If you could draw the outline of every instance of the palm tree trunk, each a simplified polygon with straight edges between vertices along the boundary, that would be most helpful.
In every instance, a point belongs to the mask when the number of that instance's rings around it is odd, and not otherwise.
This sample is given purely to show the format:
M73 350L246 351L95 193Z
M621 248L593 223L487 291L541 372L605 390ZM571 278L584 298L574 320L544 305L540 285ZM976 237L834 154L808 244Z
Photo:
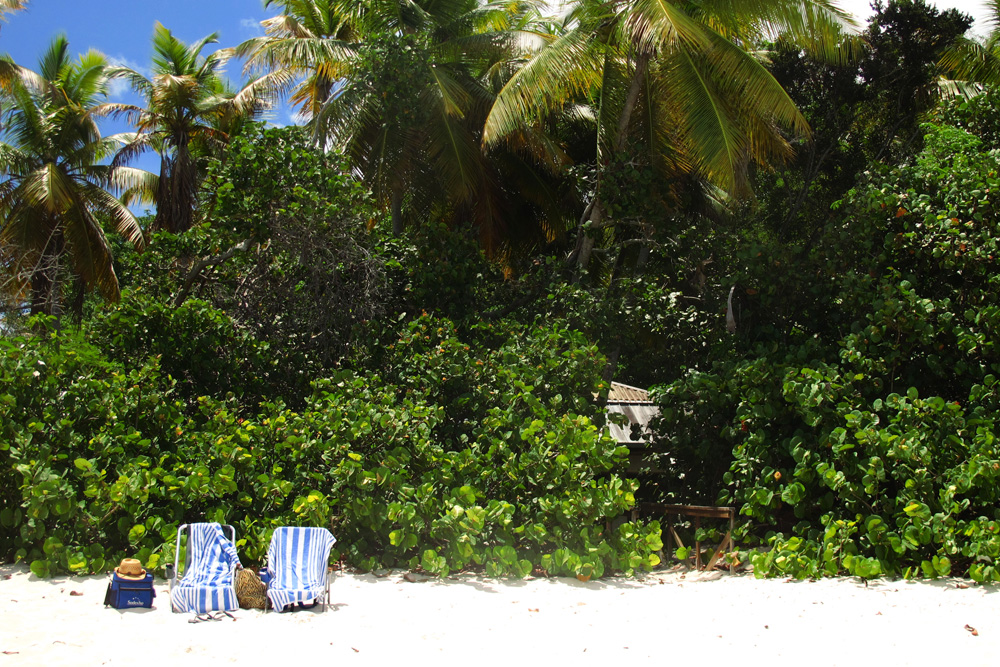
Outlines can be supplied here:
M189 145L189 136L185 133L181 133L176 139L176 155L174 161L173 184L175 227L177 233L186 231L191 228L193 221L194 203L197 178L197 168L190 151Z
M652 225L648 222L644 222L642 227L643 239L638 255L634 272L634 276L639 276L643 273L650 254L654 229Z
M636 105L648 67L650 56L649 52L643 52L638 57L627 97L619 121L618 130L614 146L616 155L624 149L631 117Z
M627 96L620 116L611 159L615 159L624 149L628 134L628 127L639 96L646 73L651 53L643 52L638 56ZM603 215L603 208L600 198L600 179L599 179L588 219L591 224L589 230L584 233L578 256L578 271L587 270L595 241L595 233L602 227Z
M587 269L595 243L595 233L600 228L603 217L603 208L600 201L599 192L595 194L594 204L590 209L590 214L587 219L590 224L589 229L581 231L582 237L578 259L578 269L581 272ZM579 272L575 280L579 282Z
M49 315L58 314L58 277L59 261L65 246L61 229L56 228L43 251L37 267L32 274L30 280L31 296L31 306L30 311L31 315L44 314Z
M173 233L171 212L172 204L171 184L172 178L172 163L166 154L161 154L161 163L155 201L157 210L153 223L154 230L166 230Z
M174 149L172 157L165 154L161 155L161 162L159 182L156 198L157 212L153 225L155 229L164 229L176 235L188 230L192 227L197 179L197 167L190 151L187 134L182 133L172 138Z
M86 293L86 284L81 276L77 276L74 287L72 300L70 304L70 311L72 314L73 322L78 325L82 322L82 314Z
M393 236L397 237L402 235L403 231L403 221L401 213L402 199L402 188L397 188L392 191L391 209L392 231Z
M46 314L51 314L51 304L50 299L53 287L53 278L49 271L40 269L34 273L31 279L31 302L30 311L31 315Z

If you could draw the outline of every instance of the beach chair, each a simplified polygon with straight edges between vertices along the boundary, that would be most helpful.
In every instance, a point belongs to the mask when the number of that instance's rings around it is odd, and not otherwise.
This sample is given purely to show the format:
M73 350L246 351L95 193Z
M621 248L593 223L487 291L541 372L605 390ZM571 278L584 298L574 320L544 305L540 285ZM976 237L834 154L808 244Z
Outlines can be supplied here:
M266 573L267 587L266 593L273 609L282 611L296 604L303 605L322 603L324 611L328 608L331 573L328 567L329 554L337 539L325 528L307 527L279 527L274 530L268 549Z
M181 525L178 529L174 565L178 569L170 579L169 589L172 611L177 612L192 612L200 614L216 611L233 611L239 608L235 586L235 570L241 566L235 545L235 529L229 525L223 526L217 523L194 523ZM188 534L183 577L179 576L181 537L186 530ZM224 528L229 530L229 536L225 535Z

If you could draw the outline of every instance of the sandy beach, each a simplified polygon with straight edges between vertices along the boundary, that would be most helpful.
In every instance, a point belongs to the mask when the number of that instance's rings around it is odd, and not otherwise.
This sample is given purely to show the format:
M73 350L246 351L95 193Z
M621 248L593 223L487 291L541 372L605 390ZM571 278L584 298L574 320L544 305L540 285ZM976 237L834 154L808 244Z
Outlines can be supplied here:
M997 589L958 580L930 582L881 581L868 583L846 578L806 582L754 579L752 575L704 574L681 571L654 573L639 579L613 578L585 583L565 578L500 581L465 575L438 580L396 571L380 576L338 573L332 588L333 605L326 613L310 610L281 614L239 610L233 619L189 624L190 614L171 614L165 581L158 580L154 609L121 611L103 607L106 576L37 579L21 566L0 566L0 665L135 665L308 663L333 664L458 664L472 659L476 665L565 663L608 664L612 660L640 664L684 662L763 664L791 658L809 665L888 664L994 665L1000 652L1000 597Z

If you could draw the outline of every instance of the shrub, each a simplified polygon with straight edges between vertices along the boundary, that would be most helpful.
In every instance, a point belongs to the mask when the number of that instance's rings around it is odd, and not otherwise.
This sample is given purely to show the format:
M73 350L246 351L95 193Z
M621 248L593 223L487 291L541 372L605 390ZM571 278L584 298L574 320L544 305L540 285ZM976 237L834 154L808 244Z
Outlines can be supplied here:
M997 479L1000 461L995 444L995 391L1000 362L993 340L998 309L995 268L1000 160L996 152L982 153L979 139L951 126L926 126L925 147L912 163L872 175L840 204L840 218L830 223L813 249L772 258L766 248L741 255L747 280L760 287L756 311L772 316L740 337L756 340L710 368L689 373L659 390L662 418L657 428L674 475L686 481L672 488L680 499L714 499L739 506L747 520L741 529L744 542L759 536L770 550L752 556L757 575L811 577L829 574L928 576L955 574L996 581Z
M618 518L633 506L636 484L614 474L626 453L585 415L564 408L573 404L545 379L593 386L600 357L575 337L556 328L526 337L531 349L517 351L515 345L465 358L471 369L484 368L503 388L495 397L471 370L463 380L476 396L459 419L474 430L443 427L468 397L450 392L447 379L432 375L456 368L441 361L474 349L454 337L451 322L422 317L409 327L410 334L386 369L406 385L375 375L344 371L317 382L302 410L291 410L279 401L264 403L255 417L244 416L236 397L178 400L175 381L162 375L155 357L133 372L107 361L79 337L7 340L0 361L0 423L3 429L0 468L4 485L3 554L30 562L34 573L103 571L124 555L137 555L150 570L169 562L178 524L203 520L236 524L245 561L260 562L271 531L277 525L328 525L339 537L337 556L358 568L411 567L438 574L479 567L491 575L524 576L535 570L586 577L653 567L661 547L658 524L620 523ZM554 336L570 342L553 347ZM439 333L430 345L430 329Z

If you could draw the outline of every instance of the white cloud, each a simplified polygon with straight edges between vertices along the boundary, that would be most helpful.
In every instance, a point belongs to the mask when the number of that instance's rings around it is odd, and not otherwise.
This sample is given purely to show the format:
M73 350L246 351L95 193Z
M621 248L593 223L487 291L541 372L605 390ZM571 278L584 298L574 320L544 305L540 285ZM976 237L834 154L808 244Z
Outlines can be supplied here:
M108 85L108 99L115 101L121 101L131 95L131 90L127 81L123 79L112 79ZM150 69L141 65L122 56L117 55L107 57L109 65L117 67L127 67L149 78L152 73Z
M151 77L152 73L151 69L126 58L123 56L118 55L114 56L107 56L108 63L113 66L120 66L127 67L147 77Z
M114 79L108 82L107 90L108 98L113 101L120 101L129 93L129 85L123 79Z
M304 125L308 123L311 117L299 109L290 109L288 115L291 124L298 125Z
M264 35L264 31L258 19L254 18L244 18L240 20L240 26L244 34L253 37Z

